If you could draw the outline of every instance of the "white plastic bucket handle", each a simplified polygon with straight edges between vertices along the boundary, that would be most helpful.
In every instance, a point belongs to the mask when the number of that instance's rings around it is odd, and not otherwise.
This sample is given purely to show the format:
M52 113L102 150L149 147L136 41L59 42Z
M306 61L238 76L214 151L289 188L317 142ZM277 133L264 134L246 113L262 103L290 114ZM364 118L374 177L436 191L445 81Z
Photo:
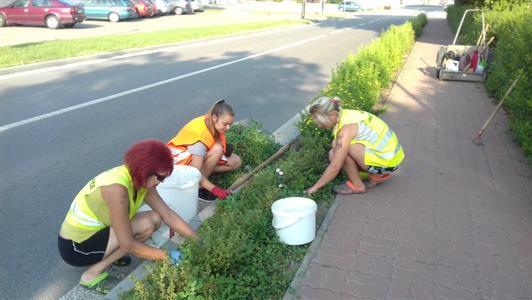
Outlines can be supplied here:
M281 225L275 224L275 219L276 218L272 219L272 225L275 229L279 230L287 228L295 224L301 220L315 213L315 211L314 209L309 211L309 213L302 215L299 216L290 220L290 222L288 222L285 224Z

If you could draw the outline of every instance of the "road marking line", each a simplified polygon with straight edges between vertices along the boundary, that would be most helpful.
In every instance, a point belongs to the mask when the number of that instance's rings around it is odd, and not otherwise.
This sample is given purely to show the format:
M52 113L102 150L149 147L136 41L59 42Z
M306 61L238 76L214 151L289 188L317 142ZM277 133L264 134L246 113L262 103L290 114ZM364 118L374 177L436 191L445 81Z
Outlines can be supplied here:
M59 115L72 111L112 100L124 96L159 86L196 75L248 60L297 46L325 37L325 34L314 36L314 37L269 50L228 62L196 71L146 85L100 98L76 105L71 106L51 112L16 122L10 123L0 127L0 133L11 129Z
M148 47L166 47L162 49L154 49L114 56L106 58L98 58L85 61L71 63L66 62L71 59L78 59L83 57L77 57L55 60L58 61L66 61L65 65L46 67L38 69L18 72L4 75L0 75L0 80L10 79L30 75L32 75L54 71L67 69L81 66L92 65L99 63L133 57L179 49L183 49L203 46L216 43L247 38L251 35L256 36L288 31L295 30L312 26L316 26L316 24L310 24L306 25L302 25L293 27L278 29L274 29L263 32L252 33L248 34L243 33L237 36L228 37L224 38L220 37L212 37L212 39L204 41L189 41L185 44L169 46L176 43L150 46ZM40 64L50 63L51 61L32 64L36 66ZM101 55L101 53L93 55ZM19 68L20 66L12 68Z

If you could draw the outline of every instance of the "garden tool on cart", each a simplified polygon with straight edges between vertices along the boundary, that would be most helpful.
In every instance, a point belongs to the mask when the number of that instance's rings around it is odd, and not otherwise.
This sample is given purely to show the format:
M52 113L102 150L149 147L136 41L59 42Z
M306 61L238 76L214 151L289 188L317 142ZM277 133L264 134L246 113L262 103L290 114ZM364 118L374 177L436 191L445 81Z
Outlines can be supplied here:
M497 112L500 108L507 97L511 92L517 83L520 78L521 78L523 74L520 74L513 82L501 100L492 113L478 132L476 137L472 140L474 144L479 146L483 145L482 141L480 139L481 136L484 132L494 117Z

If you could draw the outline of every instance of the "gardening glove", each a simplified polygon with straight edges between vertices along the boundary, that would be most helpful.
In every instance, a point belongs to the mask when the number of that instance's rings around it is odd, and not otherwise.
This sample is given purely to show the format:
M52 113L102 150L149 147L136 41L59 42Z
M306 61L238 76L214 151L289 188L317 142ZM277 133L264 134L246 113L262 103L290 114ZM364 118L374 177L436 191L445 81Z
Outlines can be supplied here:
M227 144L226 146L226 150L224 154L226 157L230 157L233 152L234 148L233 144Z
M177 249L175 250L169 250L168 253L168 257L170 261L173 265L178 265L181 260L182 253L178 250Z
M214 186L210 192L216 196L218 198L222 200L224 200L228 195L229 197L230 192L227 190L225 190L217 186Z

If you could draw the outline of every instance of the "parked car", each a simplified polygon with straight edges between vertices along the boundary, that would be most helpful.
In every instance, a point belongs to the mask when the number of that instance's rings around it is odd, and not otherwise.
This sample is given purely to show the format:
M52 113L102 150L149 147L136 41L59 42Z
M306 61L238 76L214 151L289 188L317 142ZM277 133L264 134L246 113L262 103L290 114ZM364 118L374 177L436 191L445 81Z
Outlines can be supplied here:
M170 4L171 3L167 0L152 0L152 3L155 3L158 15L159 14L165 15L164 14L174 13L174 10L175 6Z
M152 9L152 16L160 14L158 10L157 4L156 4L155 0L145 0L151 5Z
M361 6L357 3L352 1L346 1L338 4L338 10L344 12L342 11L349 12L355 12L360 11L362 10Z
M86 17L82 4L76 4L67 0L18 0L7 6L0 8L0 27L17 24L20 25L45 25L49 28L56 29L62 26L64 27L71 28L76 24L84 21Z
M194 12L203 12L204 10L204 6L201 0L189 0L191 4L192 10Z
M126 19L137 18L138 16L133 4L127 0L84 0L85 13L88 19L99 19L108 20L112 22L117 22Z
M141 17L150 17L154 15L155 13L150 2L146 0L129 0L133 3L138 16Z
M177 15L193 13L192 7L190 1L186 0L168 0L169 4L172 8L172 12Z

